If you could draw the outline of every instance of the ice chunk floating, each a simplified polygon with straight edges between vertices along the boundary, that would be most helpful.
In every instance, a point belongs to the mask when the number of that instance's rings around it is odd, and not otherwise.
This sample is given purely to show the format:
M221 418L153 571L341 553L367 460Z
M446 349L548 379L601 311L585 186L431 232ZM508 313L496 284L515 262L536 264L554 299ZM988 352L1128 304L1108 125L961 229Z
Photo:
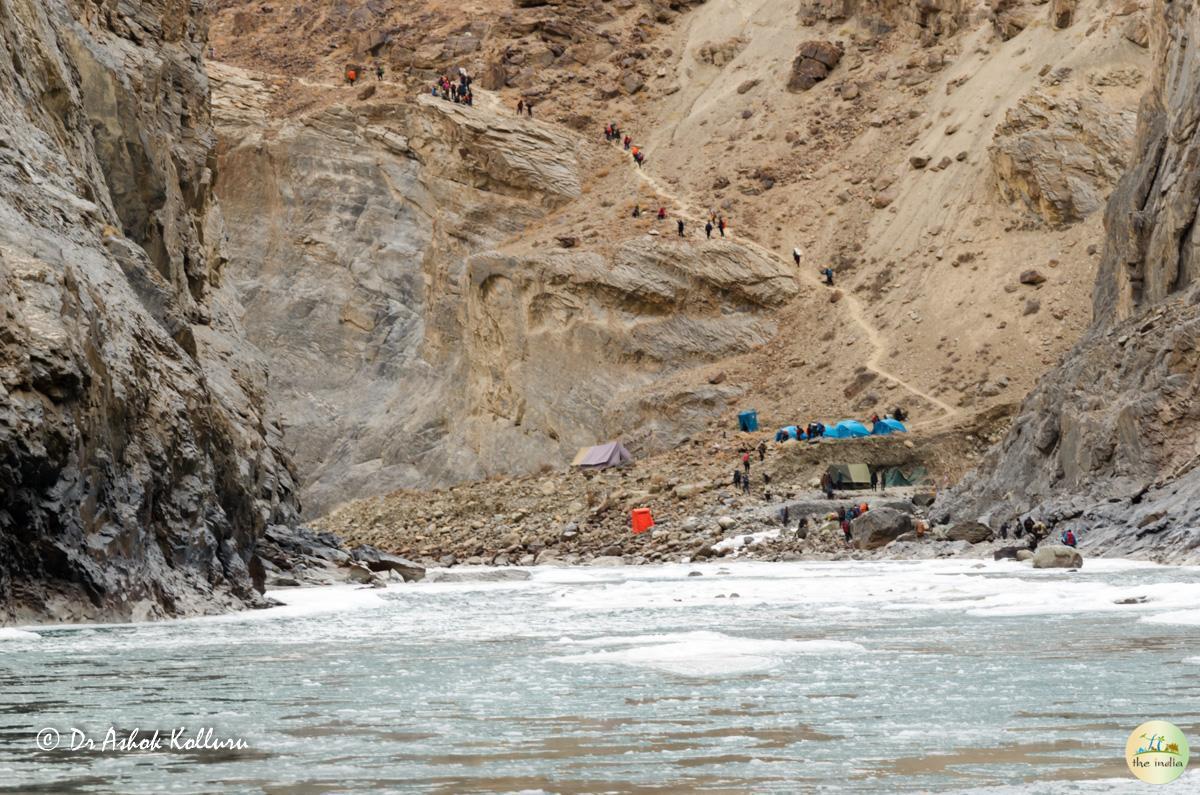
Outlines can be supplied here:
M1136 791L1123 772L1123 748L1130 731L1150 716L1192 727L1200 722L1193 698L1200 662L1200 570L1093 560L1082 572L1036 571L1014 563L966 561L799 563L722 562L657 567L534 569L529 580L398 584L386 590L335 589L279 591L284 607L212 619L85 628L34 627L0 630L0 773L14 791L161 793L167 780L174 792L591 792L665 791L806 792L982 791L990 793ZM100 736L111 726L123 732L211 728L217 737L246 739L244 751L41 752L34 743L42 728Z

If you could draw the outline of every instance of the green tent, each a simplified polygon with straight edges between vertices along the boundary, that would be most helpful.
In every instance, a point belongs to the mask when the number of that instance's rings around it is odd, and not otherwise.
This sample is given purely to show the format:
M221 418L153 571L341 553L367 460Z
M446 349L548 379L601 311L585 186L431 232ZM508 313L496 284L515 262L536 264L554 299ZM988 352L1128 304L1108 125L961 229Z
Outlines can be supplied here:
M883 471L882 483L886 487L897 487L917 485L927 482L928 474L926 468L916 465L907 467L889 467Z
M828 467L827 472L833 483L835 488L854 489L870 487L870 470L868 465L861 464L833 464Z

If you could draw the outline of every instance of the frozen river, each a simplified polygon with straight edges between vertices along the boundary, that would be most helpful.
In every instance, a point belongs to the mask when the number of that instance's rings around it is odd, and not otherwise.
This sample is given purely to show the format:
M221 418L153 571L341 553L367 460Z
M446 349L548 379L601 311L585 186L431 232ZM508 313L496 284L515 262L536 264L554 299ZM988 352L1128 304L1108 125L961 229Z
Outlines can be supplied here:
M958 561L769 563L738 562L627 568L538 568L526 581L405 584L382 591L330 588L276 593L287 607L226 617L141 625L0 630L0 792L244 793L411 792L675 792L926 791L1045 792L1146 791L1127 773L1123 753L1131 729L1152 717L1173 721L1195 742L1200 736L1200 570L1090 559L1082 572L1034 571L1015 562ZM160 748L118 750L102 747L106 737L130 738L139 742L159 731ZM170 733L182 728L181 740L210 728L195 748L169 748ZM1191 771L1171 789L1196 791L1200 779Z

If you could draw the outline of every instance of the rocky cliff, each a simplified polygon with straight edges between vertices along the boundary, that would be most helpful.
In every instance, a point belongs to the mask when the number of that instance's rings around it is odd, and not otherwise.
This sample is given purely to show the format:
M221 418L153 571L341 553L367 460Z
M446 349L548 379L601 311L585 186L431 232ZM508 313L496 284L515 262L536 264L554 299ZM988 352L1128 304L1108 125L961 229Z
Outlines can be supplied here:
M0 7L0 47L7 70L0 92L0 619L137 619L249 605L259 601L250 573L255 539L265 525L294 517L293 479L280 449L281 435L264 412L266 370L255 350L243 342L235 300L222 279L222 219L211 193L215 164L207 82L202 61L206 30L200 4L183 0L12 0Z
M767 315L797 293L794 276L785 265L734 241L688 242L665 239L666 228L625 240L585 232L562 217L595 215L596 202L584 196L584 173L597 168L596 157L560 126L515 118L484 90L471 108L385 86L366 100L339 99L312 111L272 119L271 110L283 91L278 80L230 67L214 68L221 166L217 188L230 223L230 273L247 307L245 322L250 338L273 356L273 394L303 473L305 509L318 513L354 496L557 466L581 447L620 433L639 450L662 448L721 410L739 390L726 385L670 383L663 376L746 351L770 339L777 324Z
M989 513L996 522L1027 511L1053 519L1074 519L1093 529L1096 546L1123 552L1149 550L1176 561L1200 543L1200 401L1200 311L1197 307L1198 235L1195 224L1200 205L1200 109L1195 91L1200 79L1200 3L1158 0L1150 16L1149 36L1154 60L1149 89L1141 104L1131 167L1121 179L1106 208L1104 253L1094 292L1092 327L1056 368L1047 374L1024 402L1010 432L961 486L938 504L956 514Z

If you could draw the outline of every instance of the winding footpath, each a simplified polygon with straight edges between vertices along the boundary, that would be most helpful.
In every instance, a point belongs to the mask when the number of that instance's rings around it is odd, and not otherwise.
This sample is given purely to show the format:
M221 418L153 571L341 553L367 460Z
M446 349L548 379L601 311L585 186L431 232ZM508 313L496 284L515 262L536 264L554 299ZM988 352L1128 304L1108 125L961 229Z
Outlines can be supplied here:
M868 320L858 299L847 291L843 289L841 301L852 320L860 327L873 351L864 364L867 369L883 379L893 382L913 395L936 407L943 412L942 416L912 424L912 428L933 426L951 422L961 417L963 411L914 386L883 367L881 363L888 351L879 331ZM685 211L689 215L700 218L707 217L705 213L680 197L643 168L634 167L638 178L658 194L666 197ZM782 256L748 238L742 238L739 242L766 257L773 259ZM799 268L802 277L819 289L825 285L809 268Z

